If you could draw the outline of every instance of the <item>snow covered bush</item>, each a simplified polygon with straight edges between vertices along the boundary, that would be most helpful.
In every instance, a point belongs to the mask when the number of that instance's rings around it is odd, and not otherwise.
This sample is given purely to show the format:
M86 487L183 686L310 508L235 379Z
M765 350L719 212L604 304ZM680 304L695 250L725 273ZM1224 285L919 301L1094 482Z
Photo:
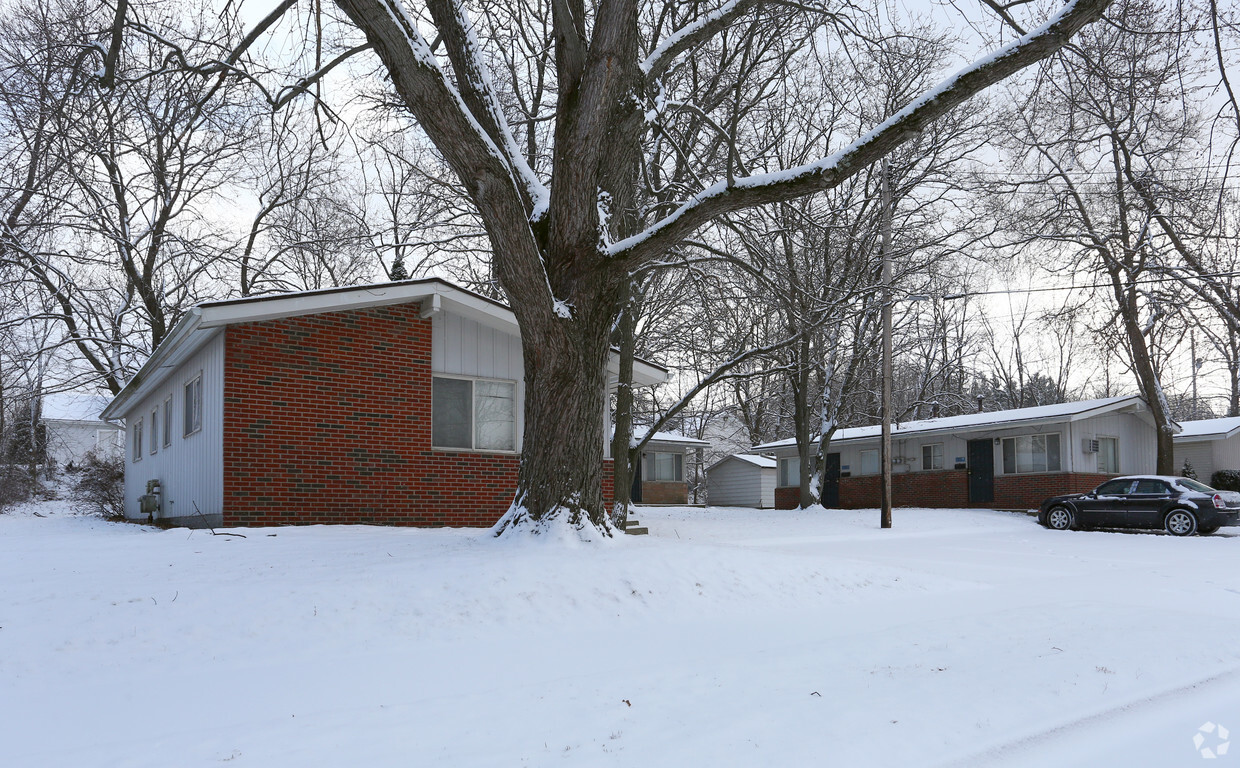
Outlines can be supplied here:
M81 510L110 519L123 519L124 461L119 457L100 457L92 452L88 454L77 470L79 476L73 488L72 498Z
M1211 477L1210 486L1218 490L1223 490L1240 491L1240 471L1234 470L1220 470L1213 473Z
M1185 460L1182 467L1181 474L1182 477L1196 480L1198 477L1195 469L1189 461Z

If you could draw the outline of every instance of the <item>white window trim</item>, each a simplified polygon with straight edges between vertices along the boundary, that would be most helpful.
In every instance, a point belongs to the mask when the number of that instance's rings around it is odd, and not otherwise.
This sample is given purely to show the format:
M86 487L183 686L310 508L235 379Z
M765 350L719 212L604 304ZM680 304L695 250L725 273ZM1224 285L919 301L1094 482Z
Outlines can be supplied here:
M643 455L647 455L657 468L657 456L664 455L669 455L673 457L673 468L679 467L681 477L678 479L674 478L670 480L650 478L643 477L643 481L650 482L675 483L684 483L684 454L673 451L652 451ZM678 454L681 457L678 463L675 458Z
M162 447L166 448L171 447L173 430L172 426L173 414L173 396L170 394L163 402L163 431L161 437Z
M519 382L514 380L432 372L432 389L431 406L433 410L433 379L438 378L468 381L472 384L479 382L489 382L509 384L513 386L514 415L513 422L513 450L472 447L468 448L444 446L438 446L434 444L433 412L432 413L431 437L432 451L516 455L520 453L521 440L520 421L521 410ZM471 446L476 442L477 386L471 386L470 437Z
M151 430L151 443L148 450L150 455L154 455L158 453L158 449L161 437L159 429L161 425L159 421L160 406L156 405L152 410L152 420L150 424Z
M145 426L143 418L139 418L131 431L131 435L134 442L131 453L131 459L132 463L137 463L141 461L143 457L143 452L142 443Z
M1114 457L1116 462L1116 466L1113 472L1105 472L1108 474L1123 474L1120 469L1120 440L1118 436L1110 435L1096 435L1097 440L1115 440L1115 450ZM1103 470L1096 463L1095 470L1103 474ZM1096 457L1101 458L1101 451L1100 449Z
M777 479L778 487L799 487L799 466L800 460L798 455L793 457L783 458L778 459L779 465L777 468ZM785 462L794 463L797 468L798 478L797 484L793 485L784 485L783 481L787 473L784 472Z
M930 443L921 445L922 457L922 471L940 471L946 469L946 451L944 442ZM932 448L938 445L941 449L940 454L941 454L942 466L936 467L930 467L924 466L925 448Z
M858 452L858 469L857 476L871 476L881 474L882 468L881 453L879 449L863 449ZM873 472L868 472L863 471L863 455L867 453L872 453L876 454L876 465L877 469Z
M196 375L187 380L181 388L184 399L182 414L183 438L187 438L195 434L201 433L203 429L205 405L204 407L205 394L202 381L203 377L202 371L198 371ZM187 412L192 406L191 398L184 396L188 388L197 382L197 403L198 407L197 422L190 430L184 430Z
M1065 459L1065 446L1064 433L1058 431L1041 433L1037 432L1032 432L1006 436L1000 438L999 451L998 474L1006 476L1050 474L1059 474L1069 471L1064 467L1068 463ZM1049 437L1053 435L1057 436L1059 441L1060 463L1059 469L1051 470L1051 469L1026 472L1015 471L1008 473L1004 465L1004 444L1009 440L1016 440L1023 437Z

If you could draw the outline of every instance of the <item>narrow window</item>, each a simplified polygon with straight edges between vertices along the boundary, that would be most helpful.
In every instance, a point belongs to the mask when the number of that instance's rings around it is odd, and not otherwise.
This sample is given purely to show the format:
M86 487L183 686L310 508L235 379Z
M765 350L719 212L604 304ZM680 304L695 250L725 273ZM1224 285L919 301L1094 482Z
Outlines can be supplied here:
M922 470L939 470L944 468L944 444L940 443L938 444L922 445Z
M202 426L202 377L200 375L186 384L184 388L184 406L183 410L184 420L184 435L188 436L201 430Z
M157 453L159 441L159 408L157 407L151 411L150 436L150 453L153 454Z
M134 425L132 431L133 453L133 461L136 462L141 460L143 452L142 447L144 428L143 420L139 419Z
M879 450L862 450L860 453L860 475L867 475L878 474L879 470Z
M162 443L165 448L171 446L172 436L172 397L170 396L164 400L163 409L163 428Z
M434 377L432 384L432 444L439 447L471 448L472 418L471 410L472 396L472 382L465 380Z
M1099 451L1097 455L1098 463L1098 471L1101 473L1114 474L1119 474L1118 439L1113 437L1104 437L1098 439L1099 446Z
M475 447L481 449L510 451L515 450L515 387L512 383L489 381L477 381L475 388Z
M780 482L780 487L799 487L800 483L800 462L798 457L784 458L779 460Z

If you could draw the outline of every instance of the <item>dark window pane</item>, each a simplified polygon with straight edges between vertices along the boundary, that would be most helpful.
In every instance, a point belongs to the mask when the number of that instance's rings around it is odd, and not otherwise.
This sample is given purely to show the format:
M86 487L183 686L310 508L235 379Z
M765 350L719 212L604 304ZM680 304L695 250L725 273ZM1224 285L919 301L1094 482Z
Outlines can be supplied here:
M472 448L471 435L472 388L470 381L435 377L433 381L432 394L432 445L441 447Z
M1046 469L1049 471L1058 471L1061 469L1060 448L1060 436L1057 434L1051 434L1046 436L1046 456L1047 454Z

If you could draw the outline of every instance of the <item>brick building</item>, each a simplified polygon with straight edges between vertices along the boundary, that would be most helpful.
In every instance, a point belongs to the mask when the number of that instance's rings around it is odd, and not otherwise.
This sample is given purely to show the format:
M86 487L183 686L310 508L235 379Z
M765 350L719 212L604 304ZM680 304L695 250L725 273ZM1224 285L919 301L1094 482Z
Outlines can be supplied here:
M490 526L507 510L515 489L522 440L523 362L517 322L506 306L441 280L432 279L285 294L203 304L190 311L103 413L109 421L124 420L126 431L126 516L146 520L139 503L152 480L159 484L158 519L189 526L358 523L428 526ZM665 382L666 369L637 360L634 377L638 387ZM614 356L609 366L611 387L617 368Z
M894 506L1035 509L1047 496L1091 490L1107 478L1119 474L1149 473L1155 470L1157 449L1154 422L1144 401L1137 395L915 421L892 426L892 497ZM842 508L867 508L880 506L880 426L839 429L830 442L824 469L824 505ZM775 499L777 508L795 508L799 500L799 464L795 440L784 440L753 447L752 452L773 456L778 462Z

